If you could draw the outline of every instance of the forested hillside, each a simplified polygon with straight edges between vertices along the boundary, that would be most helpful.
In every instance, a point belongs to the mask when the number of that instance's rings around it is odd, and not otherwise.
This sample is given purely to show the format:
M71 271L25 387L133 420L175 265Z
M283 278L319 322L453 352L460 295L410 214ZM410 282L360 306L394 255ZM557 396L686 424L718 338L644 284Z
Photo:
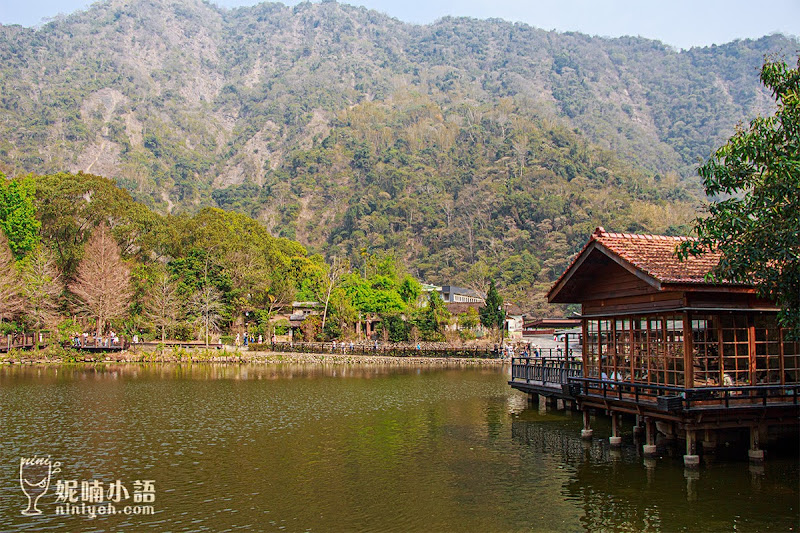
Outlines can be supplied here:
M198 0L110 0L35 29L0 25L0 171L10 175L80 170L111 177L137 199L162 212L194 212L208 205L238 210L263 220L274 235L297 239L314 252L349 258L356 267L379 251L393 250L417 277L435 283L465 284L480 289L494 277L506 295L528 310L545 313L542 294L596 224L620 231L684 232L699 203L694 174L696 163L729 136L737 122L773 112L756 75L766 53L794 53L798 43L781 35L680 52L655 41L638 38L608 39L550 32L498 20L444 19L426 27L406 24L373 11L330 2L289 7L268 3L228 11Z

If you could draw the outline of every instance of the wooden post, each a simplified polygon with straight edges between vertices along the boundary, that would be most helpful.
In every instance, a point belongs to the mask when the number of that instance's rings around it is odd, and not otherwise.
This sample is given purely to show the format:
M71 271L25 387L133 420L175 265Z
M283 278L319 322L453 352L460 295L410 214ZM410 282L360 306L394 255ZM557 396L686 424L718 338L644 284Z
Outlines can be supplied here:
M750 426L750 440L751 444L748 452L748 456L751 461L756 463L763 462L765 457L763 448L761 450L761 435L766 433L766 426L757 425Z
M614 447L618 447L622 445L622 438L619 434L620 424L620 414L612 411L611 415L612 427L612 435L609 439L610 445Z
M686 428L686 453L683 458L685 467L692 468L699 466L699 456L696 452L696 430Z
M645 417L644 421L645 425L645 443L643 447L643 452L645 456L651 456L656 455L657 451L656 444L655 445L656 431L655 422L649 417Z
M590 415L588 409L584 409L583 414L583 421L584 427L581 432L581 438L584 440L591 440L593 435L593 431L591 428L590 419Z
M749 313L747 318L748 334L749 368L749 385L756 385L757 383L756 377L757 369L756 344L755 341L756 334L755 333L755 316Z
M634 437L640 438L644 431L643 422L643 417L640 415L636 415L635 422L633 429Z
M704 453L710 453L714 451L716 447L716 435L713 430L707 429L704 432L704 438L702 442L702 446Z
M688 312L683 312L683 328L684 350L684 388L690 388L694 386L693 365L694 367L693 346L693 336L691 318Z

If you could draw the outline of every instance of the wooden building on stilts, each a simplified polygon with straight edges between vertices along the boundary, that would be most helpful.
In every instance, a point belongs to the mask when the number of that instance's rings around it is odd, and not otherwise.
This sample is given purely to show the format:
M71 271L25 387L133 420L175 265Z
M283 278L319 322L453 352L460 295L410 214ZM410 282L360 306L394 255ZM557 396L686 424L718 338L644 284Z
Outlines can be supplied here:
M547 295L551 303L580 303L582 307L583 377L569 377L569 390L584 414L584 437L591 438L590 411L602 411L612 417L612 444L620 444L620 414L635 414L638 426L645 426L645 454L655 453L656 432L686 440L685 465L698 464L698 445L713 446L719 431L742 427L750 431L750 460L763 460L763 445L770 434L798 427L800 382L800 344L789 339L789 332L778 326L776 304L758 297L753 285L706 281L706 275L719 263L720 255L710 254L680 262L674 254L683 237L610 233L599 227Z

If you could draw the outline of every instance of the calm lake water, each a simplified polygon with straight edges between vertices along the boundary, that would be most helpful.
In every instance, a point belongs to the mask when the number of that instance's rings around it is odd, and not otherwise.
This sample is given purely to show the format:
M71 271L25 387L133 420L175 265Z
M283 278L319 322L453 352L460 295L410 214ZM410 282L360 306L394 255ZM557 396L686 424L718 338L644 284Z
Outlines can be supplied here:
M716 461L704 464L697 474L684 471L680 456L660 458L647 468L629 434L621 452L613 452L598 438L587 447L579 439L581 424L579 413L541 412L507 385L509 367L485 369L402 368L374 366L252 365L112 365L96 366L5 366L0 369L0 531L401 531L797 531L800 494L797 456L772 457L762 468L749 468L747 461ZM42 515L22 516L29 501L20 487L20 457L48 456L62 465L37 503ZM99 486L106 500L127 490L129 498L113 504L119 513L113 516L57 515L59 484L62 498L89 499ZM131 512L152 505L153 515L123 515L126 504ZM598 419L594 435L607 436L611 430ZM135 482L153 480L150 487Z

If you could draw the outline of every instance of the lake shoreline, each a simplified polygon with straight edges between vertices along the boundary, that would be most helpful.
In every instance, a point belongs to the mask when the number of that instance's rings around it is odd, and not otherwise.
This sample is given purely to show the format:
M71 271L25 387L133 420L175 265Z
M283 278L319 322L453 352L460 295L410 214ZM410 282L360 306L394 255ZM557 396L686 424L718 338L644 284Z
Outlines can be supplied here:
M260 364L295 363L351 365L374 364L396 366L500 366L510 364L509 360L502 359L476 358L415 357L372 355L297 353L283 352L248 352L242 351L226 352L200 350L194 351L181 350L157 352L127 351L117 353L72 355L68 357L48 354L43 351L40 356L27 357L35 352L18 352L2 360L2 364L10 365L15 364L125 363L203 363Z

